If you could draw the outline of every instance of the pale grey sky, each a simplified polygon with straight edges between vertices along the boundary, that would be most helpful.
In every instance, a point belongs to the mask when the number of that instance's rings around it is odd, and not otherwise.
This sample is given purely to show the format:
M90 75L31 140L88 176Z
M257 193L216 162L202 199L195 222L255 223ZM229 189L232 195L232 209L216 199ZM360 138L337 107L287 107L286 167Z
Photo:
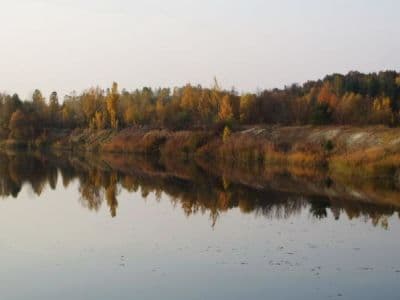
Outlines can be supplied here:
M210 85L215 75L224 88L235 86L239 91L254 91L258 88L282 87L286 84L319 78L329 73L356 70L367 72L389 69L400 70L400 0L254 0L141 0L0 0L0 91L17 92L25 99L35 88L41 89L47 96L53 89L62 94L75 90L79 91L97 85L105 87L116 81L129 90L138 87L178 86L188 83Z

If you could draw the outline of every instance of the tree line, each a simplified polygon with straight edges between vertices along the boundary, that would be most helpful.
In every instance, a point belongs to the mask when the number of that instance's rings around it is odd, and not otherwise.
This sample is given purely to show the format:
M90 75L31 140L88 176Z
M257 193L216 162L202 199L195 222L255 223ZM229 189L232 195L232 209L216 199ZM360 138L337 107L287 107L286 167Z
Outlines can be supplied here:
M293 84L282 89L273 89L252 93L239 94L236 90L222 90L215 79L214 86L207 88L200 86L188 85L174 89L166 88L151 89L147 87L130 91L124 89L120 91L116 82L109 89L95 88L88 89L79 94L75 93L66 94L61 102L56 92L51 93L47 100L39 90L35 90L31 99L22 101L18 95L0 94L0 138L29 138L44 135L51 129L62 129L89 128L94 130L109 129L119 129L132 126L146 126L176 129L211 128L219 124L233 125L269 124L292 125L370 125L379 124L397 127L400 123L400 73L393 71L365 74L358 72L350 72L346 75L338 74L329 75L321 80L307 82L301 85Z

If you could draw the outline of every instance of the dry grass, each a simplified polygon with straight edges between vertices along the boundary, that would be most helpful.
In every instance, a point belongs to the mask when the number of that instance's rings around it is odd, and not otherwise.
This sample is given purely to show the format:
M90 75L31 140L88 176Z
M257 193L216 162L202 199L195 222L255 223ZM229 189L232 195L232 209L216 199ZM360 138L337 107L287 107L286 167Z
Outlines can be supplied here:
M182 132L176 132L169 137L162 149L162 154L165 158L169 156L174 157L186 158L190 156L195 154L199 148L206 144L211 140L212 136L210 133L204 132L180 131Z
M129 133L123 131L117 135L111 138L106 144L102 145L101 150L107 152L134 153L145 153L143 154L158 153L161 147L166 141L170 134L167 130L153 130L148 132L140 131L136 131L132 134L127 134Z
M276 165L287 165L311 167L320 167L326 165L327 154L322 147L312 147L307 145L292 147L284 144L278 145L273 144L266 139L259 138L252 136L247 136L239 134L234 134L224 142L219 139L206 144L196 154L209 157L219 162L234 164L241 166L251 166L257 164L263 164L267 166Z
M223 143L219 144L218 154L218 158L223 161L235 162L239 164L246 164L257 163L262 162L265 150L266 145L264 141L258 140L252 137L248 137L243 135L232 135Z

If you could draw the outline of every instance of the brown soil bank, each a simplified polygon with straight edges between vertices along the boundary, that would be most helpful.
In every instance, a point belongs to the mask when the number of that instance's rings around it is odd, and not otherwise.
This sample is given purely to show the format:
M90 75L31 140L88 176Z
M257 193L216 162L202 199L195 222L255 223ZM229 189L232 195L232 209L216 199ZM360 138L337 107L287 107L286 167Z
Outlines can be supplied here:
M182 131L172 131L161 129L130 128L119 131L105 130L98 131L84 130L77 130L70 132L56 132L50 135L49 139L51 147L57 149L80 151L121 153L137 153L184 159L191 159L213 161L218 164L234 166L263 168L275 165L284 165L306 169L317 168L324 168L335 174L350 176L356 175L372 177L399 177L400 163L400 128L390 128L381 126L367 127L327 126L294 126L290 127L272 126L256 126L242 128L232 131L206 131L202 130Z
M400 165L400 129L383 127L310 127L289 127L251 128L240 132L238 136L249 137L260 144L271 143L264 152L264 162L273 162L279 161L293 165L313 166L324 165L332 171L346 175L385 176L397 176Z

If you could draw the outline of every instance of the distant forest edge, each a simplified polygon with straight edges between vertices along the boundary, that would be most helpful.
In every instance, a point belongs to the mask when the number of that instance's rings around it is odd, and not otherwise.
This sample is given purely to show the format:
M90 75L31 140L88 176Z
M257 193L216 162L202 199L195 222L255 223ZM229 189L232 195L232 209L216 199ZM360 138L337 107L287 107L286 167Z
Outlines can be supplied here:
M51 93L47 100L39 90L35 90L31 100L22 101L17 95L0 94L0 138L5 139L35 139L45 134L47 129L119 129L135 126L147 126L177 130L199 128L212 128L218 125L236 126L258 124L303 125L379 125L396 126L400 125L400 73L392 70L376 73L364 74L357 72L351 72L346 75L334 74L317 81L309 81L300 86L296 84L280 89L265 90L255 94L249 93L240 95L234 90L221 90L216 80L213 87L206 88L189 84L180 88L139 89L132 91L120 90L115 82L110 89L91 88L79 94L73 93L65 96L62 104L56 92Z

